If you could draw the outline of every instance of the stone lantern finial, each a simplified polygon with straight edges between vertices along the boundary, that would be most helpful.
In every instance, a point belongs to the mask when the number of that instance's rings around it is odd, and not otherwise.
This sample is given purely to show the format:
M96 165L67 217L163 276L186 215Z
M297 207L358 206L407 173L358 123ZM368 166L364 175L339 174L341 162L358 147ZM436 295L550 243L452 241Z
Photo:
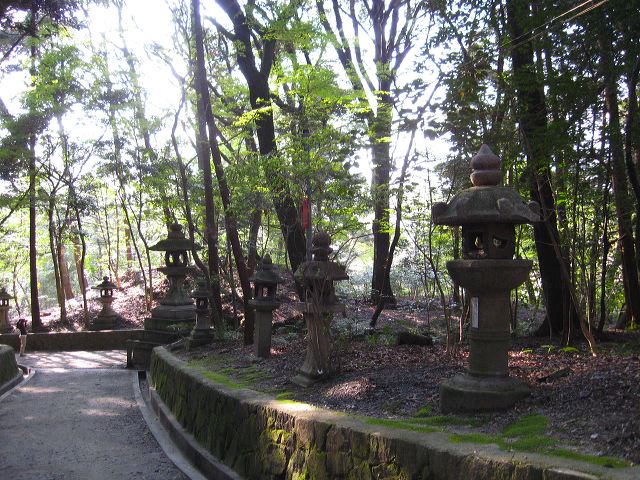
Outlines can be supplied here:
M485 144L483 144L476 155L471 160L470 164L472 171L470 178L473 186L496 186L502 181L502 173L500 167L501 162L500 158L491 151L490 147Z

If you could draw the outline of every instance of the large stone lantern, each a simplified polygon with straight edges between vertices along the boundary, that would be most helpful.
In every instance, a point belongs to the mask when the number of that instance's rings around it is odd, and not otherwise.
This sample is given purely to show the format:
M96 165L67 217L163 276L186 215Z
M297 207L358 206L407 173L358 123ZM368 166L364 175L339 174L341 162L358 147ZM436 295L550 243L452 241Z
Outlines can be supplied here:
M471 161L473 187L460 192L448 204L436 203L432 209L433 222L438 225L462 226L462 259L447 262L447 268L452 278L466 290L470 303L471 322L469 337L469 363L467 371L444 382L440 388L442 412L457 411L481 411L505 409L529 394L528 386L508 375L508 350L510 346L510 291L525 281L532 267L531 260L513 259L515 251L515 225L540 221L539 207L536 202L525 203L514 189L497 185L501 180L500 159L484 144Z
M266 358L270 357L273 312L280 304L276 298L277 286L283 281L274 269L271 257L268 253L264 257L258 269L253 276L249 279L253 284L253 298L249 303L256 311L254 334L254 354L261 358Z
M214 337L209 315L208 307L210 292L207 288L206 281L204 277L199 277L196 281L196 288L192 291L191 296L195 300L196 306L196 314L197 318L195 326L191 332L189 339L189 346L192 347L204 345L210 343Z
M164 298L159 301L160 305L152 310L152 316L145 319L144 325L146 330L152 330L161 331L172 330L174 325L187 322L192 324L197 319L193 300L185 290L184 285L187 275L195 273L196 269L188 264L188 251L199 249L192 241L186 238L182 230L182 226L178 224L172 224L169 228L168 237L148 249L155 251L165 251L165 266L158 269L167 276L169 283L169 289Z
M92 330L111 330L115 328L118 315L112 308L112 304L114 299L113 294L117 286L111 282L109 276L104 276L102 282L94 287L91 288L99 291L99 300L102 305L102 309L98 314L95 320L91 323L90 328Z
M9 301L14 298L7 292L5 287L0 288L0 333L10 333L13 329L9 323L8 314L10 308Z
M344 305L339 303L335 294L334 282L348 279L345 268L335 262L329 260L328 256L333 250L329 247L331 239L326 232L320 232L313 236L312 245L313 260L304 262L299 266L294 275L296 282L301 286L305 301L300 304L307 326L307 336L308 342L305 360L298 373L292 380L296 384L305 387L330 376L334 371L331 361L331 349L330 326L333 313L344 312Z

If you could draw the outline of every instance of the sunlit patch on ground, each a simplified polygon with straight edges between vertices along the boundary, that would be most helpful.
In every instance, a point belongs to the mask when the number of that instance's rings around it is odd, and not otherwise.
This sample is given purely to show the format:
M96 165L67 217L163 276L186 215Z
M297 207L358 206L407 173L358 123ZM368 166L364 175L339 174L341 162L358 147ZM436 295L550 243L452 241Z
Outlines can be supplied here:
M125 368L126 362L126 352L123 350L113 350L109 351L91 352L85 351L63 352L28 352L25 357L15 356L18 363L32 368L58 369L66 369L70 368L77 369L108 368Z

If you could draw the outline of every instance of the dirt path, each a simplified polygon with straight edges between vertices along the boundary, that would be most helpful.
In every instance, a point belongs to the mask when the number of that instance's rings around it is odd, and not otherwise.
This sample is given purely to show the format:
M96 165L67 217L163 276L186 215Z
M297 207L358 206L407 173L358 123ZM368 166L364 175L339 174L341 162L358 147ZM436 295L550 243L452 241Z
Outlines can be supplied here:
M19 359L22 364L34 367L37 373L30 380L0 400L0 470L3 478L18 480L132 479L177 480L188 479L165 455L149 430L137 405L133 390L134 372L123 369L125 352L67 352L33 354Z

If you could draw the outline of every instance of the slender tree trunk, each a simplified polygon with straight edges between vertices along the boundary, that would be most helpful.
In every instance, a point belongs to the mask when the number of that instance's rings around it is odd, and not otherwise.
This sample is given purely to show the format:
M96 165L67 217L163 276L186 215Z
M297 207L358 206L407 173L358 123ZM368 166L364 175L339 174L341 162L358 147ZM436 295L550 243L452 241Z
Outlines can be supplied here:
M54 193L52 193L49 198L49 204L47 210L48 220L49 242L50 251L53 267L57 301L60 311L60 319L63 323L67 321L66 308L66 301L60 273L59 260L60 257L57 243L56 241L57 237L54 216L56 198Z
M408 148L406 152L402 166L399 182L395 212L396 216L395 223L394 236L388 252L388 255L385 266L385 270L383 278L389 278L395 250L399 241L401 234L402 213L403 205L404 186L410 161L410 152L415 138L416 130L412 130ZM370 325L373 329L376 325L378 318L385 306L389 301L384 294L379 296L377 306L371 318ZM385 292L383 283L381 291Z
M199 0L192 0L193 18L193 24L196 47L196 68L195 72L196 78L195 85L199 102L202 102L208 129L208 140L217 180L224 210L225 225L227 236L231 245L236 264L243 296L245 322L244 327L244 344L253 344L254 324L254 309L248 304L252 297L252 293L244 257L238 234L237 221L231 209L231 193L226 180L216 136L217 129L211 109L209 92L206 84L204 50L199 9Z
M247 264L248 272L251 276L256 268L258 255L257 250L258 236L262 221L262 199L260 195L257 201L258 205L253 209L250 222L248 246L248 255Z
M548 164L550 156L547 145L547 111L541 86L538 85L531 41L518 41L511 52L513 68L513 81L517 91L520 128L528 161L531 196L541 207L544 221L534 224L534 234L547 315L544 323L536 333L540 335L562 332L565 325L573 325L578 317L576 307L569 297L570 286L564 283L560 261L566 261L556 255L555 250L560 244L550 170ZM506 0L507 16L511 39L522 38L528 28L530 21L530 8L528 2L517 0ZM565 321L565 306L568 306L569 319Z
M373 160L372 192L374 212L372 227L374 252L371 299L376 305L381 299L388 304L395 304L395 300L390 283L390 269L386 269L390 246L389 187L391 168L390 142L392 126L392 102L389 94L383 93L379 102L377 115L373 122L373 129L374 134L370 139L373 146L372 156ZM390 91L391 83L390 79L381 82L380 89L384 92Z
M628 180L625 164L625 157L618 102L618 79L611 51L612 39L610 27L606 24L599 24L598 45L600 50L605 89L605 101L609 119L608 126L608 135L611 154L611 167L613 192L617 216L619 238L618 247L621 254L623 279L628 318L633 322L637 323L640 319L640 286L636 261L636 256L631 219L631 214L633 207L627 184Z
M265 159L277 153L273 112L264 108L272 104L269 83L269 75L275 56L275 38L267 37L262 39L263 48L260 68L256 65L250 25L237 0L221 0L217 3L225 12L233 23L235 36L234 41L237 46L237 59L238 65L248 85L251 108L262 111L256 118L256 130L260 153ZM305 260L306 252L305 233L298 215L298 209L291 194L287 181L277 169L266 161L265 172L288 255L290 266L293 272Z
M195 226L192 214L189 193L189 186L186 169L179 150L175 133L178 123L179 109L176 113L171 135L172 142L177 161L185 210L185 216L187 221L189 237L192 242L195 242ZM222 305L219 287L213 293L211 314L212 322L217 328L222 328ZM209 270L199 257L198 253L194 250L192 253L196 264L200 269L205 279L207 285L211 286L211 276ZM208 157L203 160L208 162ZM184 91L182 100L184 103ZM183 106L181 102L180 108ZM215 283L219 286L219 282Z
M129 227L125 227L124 231L125 239L126 258L127 262L127 273L131 270L133 262L133 252L131 244L131 232Z
M87 299L87 290L89 286L86 276L85 264L87 247L86 244L85 234L83 228L81 213L78 207L75 189L72 189L71 193L73 198L75 218L78 231L74 240L74 254L79 286L82 295L83 305L83 315L85 322L89 322L89 309Z
M18 281L18 255L16 255L12 271L12 293L17 315L21 318L22 314L20 304L18 300L18 293L17 289Z
M32 331L36 332L45 330L41 318L39 298L37 259L37 234L36 223L37 219L36 202L37 174L35 145L36 147L36 135L33 131L29 136L29 248L30 290ZM32 4L30 23L30 37L35 38L37 33L36 28L37 22L36 18L37 8L35 3ZM31 65L30 67L32 79L36 74L35 67L35 62L37 55L37 48L34 41L30 48Z
M66 248L61 241L58 247L58 251L61 281L65 297L67 300L75 298L72 287L70 277L69 271L68 264L66 260Z

